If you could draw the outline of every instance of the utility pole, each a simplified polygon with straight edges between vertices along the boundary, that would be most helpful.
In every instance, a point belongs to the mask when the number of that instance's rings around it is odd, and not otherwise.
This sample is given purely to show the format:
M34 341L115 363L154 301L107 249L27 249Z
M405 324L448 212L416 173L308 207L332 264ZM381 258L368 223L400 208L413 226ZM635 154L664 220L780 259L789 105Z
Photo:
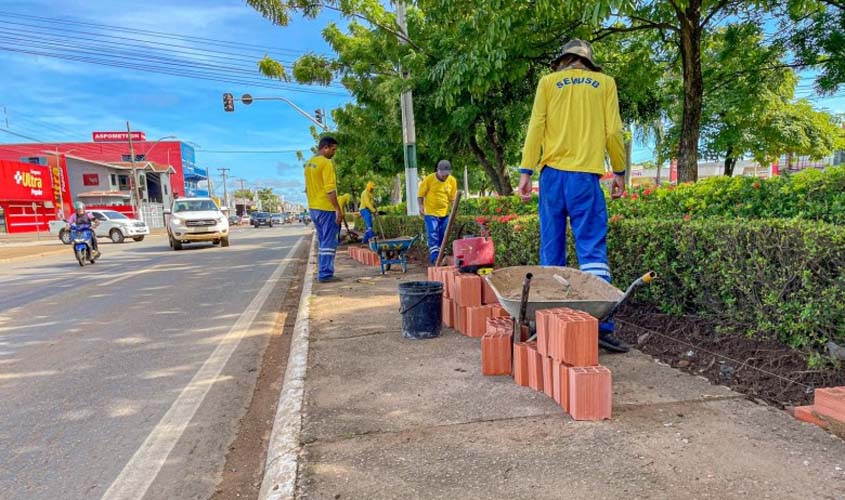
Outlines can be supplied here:
M407 215L419 215L418 196L418 174L416 152L416 142L412 92L408 90L401 95L401 106L405 168L406 199ZM405 0L396 0L396 16L403 37L399 37L401 44L407 44L408 34L405 6Z
M127 134L130 151L130 156L132 180L132 196L133 210L140 221L144 220L143 214L141 208L141 204L138 179L135 159L135 155L131 129L128 119L126 123L127 127Z
M231 208L228 197L227 184L227 172L231 169L227 168L218 168L218 170L221 174L223 186L224 200L225 203L231 214Z

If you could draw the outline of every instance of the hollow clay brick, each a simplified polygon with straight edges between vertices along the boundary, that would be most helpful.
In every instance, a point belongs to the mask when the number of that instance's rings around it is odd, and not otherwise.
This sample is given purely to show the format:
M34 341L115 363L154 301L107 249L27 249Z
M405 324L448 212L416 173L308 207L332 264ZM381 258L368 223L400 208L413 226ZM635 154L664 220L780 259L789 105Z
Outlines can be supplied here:
M454 328L455 324L455 316L454 318L455 309L453 301L451 299L447 299L443 298L442 301L442 311L443 325L449 328Z
M464 335L467 335L467 308L463 306L457 305L456 308L457 312L455 320L456 324L455 329Z
M528 345L528 365L529 387L537 391L543 392L543 384L542 361L543 356L538 353L536 342L531 342L526 344Z
M482 373L485 375L511 375L511 358L512 354L511 347L512 335L503 334L501 330L496 329L492 333L486 334L481 338L482 348Z
M559 361L554 360L553 374L553 378L555 401L562 407L564 411L569 412L569 369L572 367Z
M596 421L611 418L612 396L612 379L610 370L602 366L593 366L591 367L573 367L569 369L569 413L576 420Z
M823 428L827 428L827 422L818 416L815 411L814 406L810 405L811 406L805 406L795 407L793 411L794 417L799 420L816 425Z
M815 390L814 406L816 413L845 424L845 387L841 386L837 387L819 388Z
M516 384L525 387L529 387L529 376L528 359L529 353L528 344L524 342L514 344L514 364L513 368L514 380Z
M482 278L482 283L483 287L482 292L482 303L485 305L498 305L499 302L491 286L486 279Z
M487 327L487 320L491 317L492 313L491 309L486 306L467 307L467 334L469 337L480 338L486 333Z
M480 276L472 274L461 274L455 277L456 293L455 295L459 305L469 307L482 306L482 280Z
M553 366L554 366L552 358L545 356L542 359L543 381L543 392L549 397L554 399L553 371Z
M578 367L598 365L598 321L585 313L581 314L567 314L559 315L553 323L549 344L549 351L551 356L567 364Z

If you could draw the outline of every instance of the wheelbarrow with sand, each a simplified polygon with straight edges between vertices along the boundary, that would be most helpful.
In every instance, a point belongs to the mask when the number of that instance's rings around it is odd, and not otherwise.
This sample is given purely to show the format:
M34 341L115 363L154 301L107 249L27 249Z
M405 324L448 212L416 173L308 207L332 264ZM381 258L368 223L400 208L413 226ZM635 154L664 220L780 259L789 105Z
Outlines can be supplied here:
M496 270L485 278L502 306L519 325L527 325L535 321L536 311L564 307L585 312L601 321L608 321L623 303L628 300L637 287L650 283L657 275L650 271L634 281L624 292L592 274L572 268L552 266L515 266Z

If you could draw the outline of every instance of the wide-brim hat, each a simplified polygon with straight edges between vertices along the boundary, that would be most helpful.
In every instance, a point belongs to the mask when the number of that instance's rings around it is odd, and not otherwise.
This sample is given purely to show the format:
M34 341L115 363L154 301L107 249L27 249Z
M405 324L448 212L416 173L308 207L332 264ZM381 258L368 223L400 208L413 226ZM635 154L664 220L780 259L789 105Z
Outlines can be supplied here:
M552 60L550 63L553 67L564 57L569 54L579 56L589 67L595 71L601 71L601 67L594 60L593 51L590 43L579 39L572 39L564 45L559 53Z

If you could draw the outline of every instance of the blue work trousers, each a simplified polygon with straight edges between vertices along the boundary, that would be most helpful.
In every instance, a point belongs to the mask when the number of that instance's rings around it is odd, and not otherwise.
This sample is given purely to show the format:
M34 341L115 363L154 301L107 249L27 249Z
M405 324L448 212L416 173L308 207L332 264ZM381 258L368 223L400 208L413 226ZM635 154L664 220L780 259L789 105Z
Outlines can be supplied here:
M611 276L607 253L607 244L606 240L608 219L605 197L599 181L599 176L591 173L563 171L547 167L541 170L539 189L540 245L540 264L550 266L566 266L566 239L567 217L573 232L578 263L581 270L599 277L611 283ZM600 323L600 332L613 332L614 328L613 321Z
M311 218L315 226L318 240L318 261L319 265L318 282L334 276L334 264L340 226L336 223L336 216L335 212L322 210L310 209Z
M448 222L448 217L440 217L429 215L425 215L424 219L428 237L429 255L429 259L430 263L434 264L439 256L440 249L445 233Z
M360 209L360 214L363 219L365 224L366 230L365 234L363 236L363 243L368 243L375 235L373 228L373 215L371 211L366 208Z

